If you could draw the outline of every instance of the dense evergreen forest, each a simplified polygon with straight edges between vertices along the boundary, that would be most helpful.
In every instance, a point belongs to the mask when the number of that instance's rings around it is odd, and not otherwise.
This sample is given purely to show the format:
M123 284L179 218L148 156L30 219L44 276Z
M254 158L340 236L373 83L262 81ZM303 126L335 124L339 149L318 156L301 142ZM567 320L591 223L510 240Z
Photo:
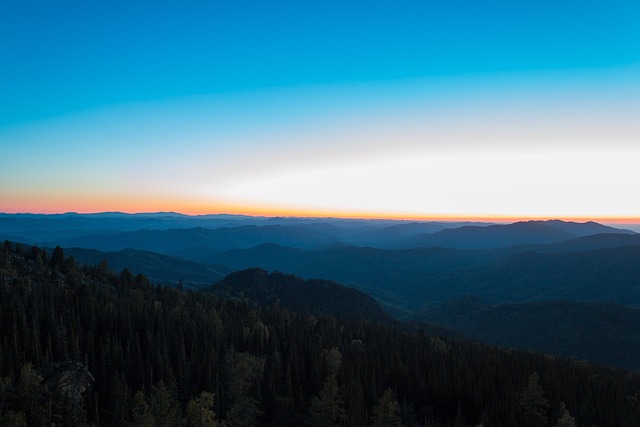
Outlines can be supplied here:
M0 425L112 426L121 425L166 426L243 426L258 425L281 426L400 426L640 426L640 373L610 369L572 360L435 337L422 331L414 332L383 321L366 319L348 320L297 313L276 304L261 306L207 292L152 285L144 275L111 271L106 263L80 267L58 247L49 253L41 248L5 242L0 251Z
M391 318L377 301L370 296L353 288L342 286L330 281L316 279L312 280L304 280L296 276L275 272L269 273L263 269L253 268L230 274L208 289L226 299L233 298L261 306L269 306L277 304L299 314L312 314L318 316L331 316L344 320L355 320L366 319L370 321L383 321L390 322Z

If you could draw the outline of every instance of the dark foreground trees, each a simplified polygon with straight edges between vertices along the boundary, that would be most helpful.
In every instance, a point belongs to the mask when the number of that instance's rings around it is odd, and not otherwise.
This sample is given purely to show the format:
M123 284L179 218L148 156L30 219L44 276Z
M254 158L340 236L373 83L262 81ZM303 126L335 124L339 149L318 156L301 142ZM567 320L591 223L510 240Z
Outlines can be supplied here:
M151 286L144 276L112 273L106 265L80 268L58 251L53 259L40 249L6 243L0 251L0 425L129 425L198 426L225 425L336 425L361 426L370 425L477 426L552 425L637 426L640 418L640 375L630 372L616 371L569 360L432 337L422 332L412 333L386 324L295 314L279 307L250 306L242 302L226 300L207 293Z

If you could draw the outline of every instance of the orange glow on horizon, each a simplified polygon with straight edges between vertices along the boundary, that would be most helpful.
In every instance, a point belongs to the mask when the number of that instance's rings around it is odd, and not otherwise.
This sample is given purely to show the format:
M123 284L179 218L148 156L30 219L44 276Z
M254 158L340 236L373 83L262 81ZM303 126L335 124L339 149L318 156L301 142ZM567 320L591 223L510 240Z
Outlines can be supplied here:
M272 207L259 207L239 204L194 202L185 200L178 202L165 200L143 200L119 196L97 200L84 199L80 202L72 199L51 201L35 200L23 200L18 208L0 208L0 212L15 213L58 214L72 212L84 214L107 212L120 212L130 214L160 212L173 212L191 216L223 214L269 217L332 218L376 220L471 222L486 222L509 223L533 220L559 220L579 222L593 221L602 223L623 224L640 224L640 217L602 216L595 217L587 216L557 215L542 216L536 215L531 216L490 214L468 214L452 213L422 214L391 212L378 212L296 209L291 209Z
M79 191L72 193L50 193L43 197L32 195L13 193L4 204L0 205L0 212L9 213L27 213L58 214L70 212L85 213L117 212L130 213L174 212L192 216L212 214L224 214L269 217L341 218L348 219L423 221L487 222L508 223L531 220L548 220L555 219L579 222L592 221L613 224L640 224L640 216L615 216L561 215L534 215L528 216L520 215L448 212L428 213L423 214L408 212L374 210L370 211L357 210L308 209L289 206L259 206L249 203L232 203L220 200L204 200L182 195L164 196L149 194L145 197L133 194L113 192L103 193L97 198L95 194L84 191Z

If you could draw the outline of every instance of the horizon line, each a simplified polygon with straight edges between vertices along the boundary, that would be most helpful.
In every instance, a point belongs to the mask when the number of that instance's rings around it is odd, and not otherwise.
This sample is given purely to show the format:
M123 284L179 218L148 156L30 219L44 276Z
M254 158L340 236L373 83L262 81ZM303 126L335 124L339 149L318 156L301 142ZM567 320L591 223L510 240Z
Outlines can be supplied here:
M423 215L407 214L358 213L338 212L295 212L291 211L247 212L183 212L167 210L151 211L133 211L107 210L105 211L30 211L0 212L3 215L88 215L111 214L136 215L150 215L165 214L180 215L190 217L217 216L242 216L260 218L282 218L335 219L409 221L415 221L426 222L430 221L453 222L509 222L558 220L576 222L598 222L640 224L640 217L618 216L589 216L559 215L534 215L530 216L514 215L491 215L481 214L477 215L463 214L427 214Z

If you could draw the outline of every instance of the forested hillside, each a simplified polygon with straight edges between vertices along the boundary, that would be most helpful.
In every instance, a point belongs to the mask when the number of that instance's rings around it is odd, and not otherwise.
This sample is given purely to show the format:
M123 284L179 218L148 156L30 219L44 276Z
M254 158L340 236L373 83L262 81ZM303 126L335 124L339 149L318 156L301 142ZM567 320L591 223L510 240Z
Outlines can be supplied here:
M424 286L420 291L423 296L422 301L434 300L445 301L461 295L474 295L492 303L508 303L550 300L579 301L600 301L613 302L634 307L640 306L640 246L624 246L624 247L601 249L589 251L562 253L546 253L524 252L505 257L488 265L463 270L432 280L424 280Z
M304 280L298 277L276 272L270 273L260 269L250 269L230 274L208 290L225 298L237 299L248 303L265 307L277 305L300 314L312 314L318 316L332 316L340 319L349 320L390 321L390 318L378 303L370 296L355 289L342 286L330 281L320 280Z
M120 272L125 268L145 275L154 283L177 285L181 282L186 286L193 287L206 287L222 278L231 271L226 267L209 265L148 251L130 249L126 249L115 252L104 252L93 249L73 248L65 248L65 254L73 256L78 264L96 265L106 259L110 268Z
M274 306L265 308L222 298L205 291L196 292L151 285L144 276L112 272L103 264L80 268L58 248L50 254L40 248L5 243L0 252L0 420L2 425L120 425L215 425L218 421L231 426L266 425L398 425L523 426L556 425L557 420L575 418L577 425L637 426L640 415L640 375L547 356L437 338L423 333L410 333L384 324L297 314Z
M443 305L420 312L421 319L446 325L475 340L514 348L539 350L547 353L572 357L624 368L640 370L640 309L623 306L616 303L549 301L515 304L486 305L476 298L462 298Z

